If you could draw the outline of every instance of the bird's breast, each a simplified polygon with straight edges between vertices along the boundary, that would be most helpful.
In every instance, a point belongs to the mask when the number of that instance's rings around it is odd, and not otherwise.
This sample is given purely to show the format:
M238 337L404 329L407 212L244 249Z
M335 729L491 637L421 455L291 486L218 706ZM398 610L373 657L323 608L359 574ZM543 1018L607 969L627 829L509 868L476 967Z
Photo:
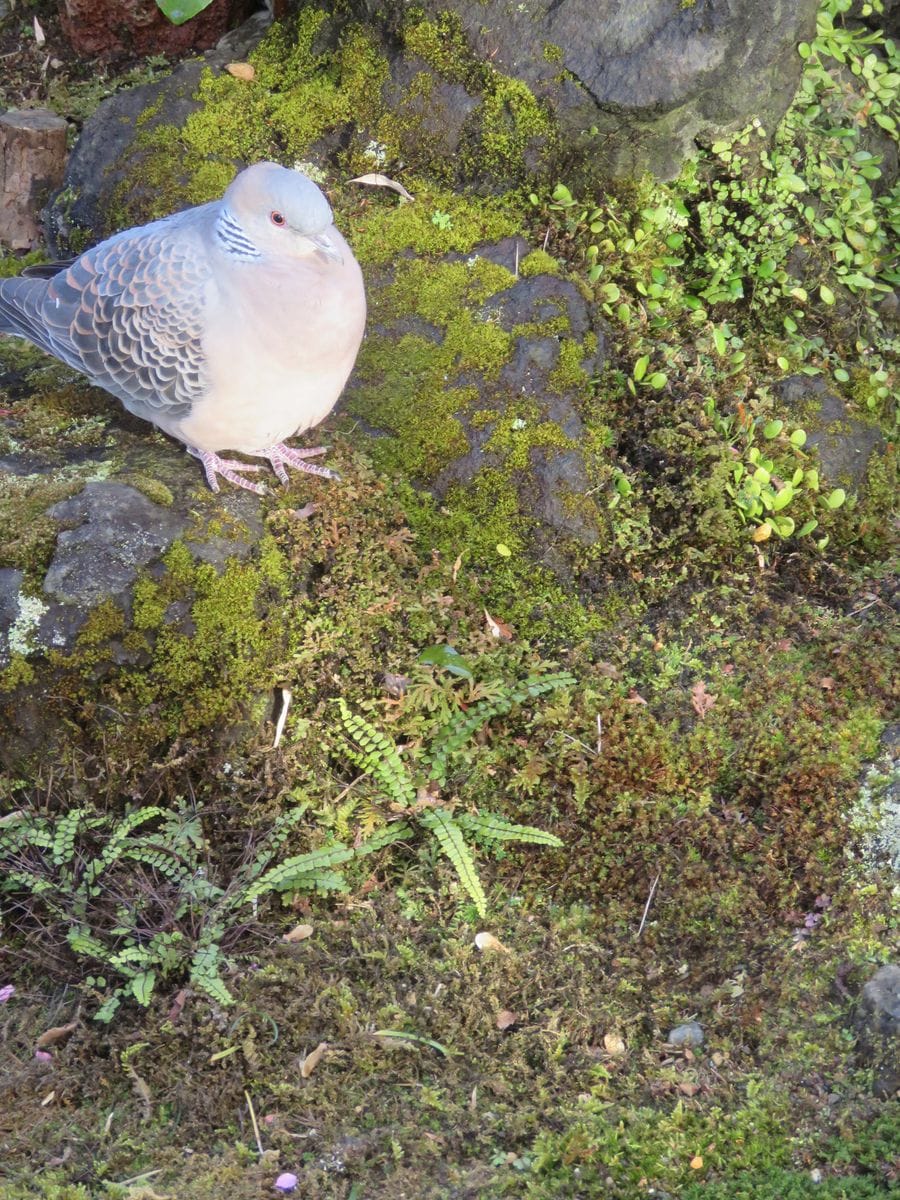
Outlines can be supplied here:
M360 269L348 248L343 263L319 266L318 260L262 270L251 264L228 294L220 294L211 301L216 317L208 321L204 349L210 383L207 395L194 406L177 433L185 442L200 449L231 449L253 454L321 422L334 406L352 369L362 337L365 318L365 300Z

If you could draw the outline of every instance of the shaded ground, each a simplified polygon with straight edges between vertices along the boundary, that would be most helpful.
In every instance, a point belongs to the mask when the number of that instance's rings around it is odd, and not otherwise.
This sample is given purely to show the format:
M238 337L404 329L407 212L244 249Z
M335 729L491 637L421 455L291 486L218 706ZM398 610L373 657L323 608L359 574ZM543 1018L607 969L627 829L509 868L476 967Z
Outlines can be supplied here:
M609 528L578 563L579 597L533 567L515 512L499 488L438 503L395 474L402 433L374 440L345 415L328 426L341 484L304 480L272 498L257 562L203 575L177 548L141 587L132 624L110 607L93 620L53 694L69 725L66 753L0 785L4 834L23 810L38 833L12 864L49 883L5 894L1 980L17 989L1 1010L0 1187L9 1199L266 1197L281 1170L299 1174L299 1195L338 1199L640 1196L854 1200L886 1194L900 1179L900 1123L895 1100L875 1097L872 1065L857 1053L852 1001L876 964L897 955L896 877L859 855L859 779L896 707L896 641L890 578L892 451L874 459L867 493L831 510L811 494L797 501L797 527L815 513L816 537L754 540L726 485L778 408L765 384L805 365L825 372L853 415L894 433L874 358L893 372L891 336L863 306L838 321L825 301L807 311L802 348L784 334L785 307L765 304L766 268L744 303L704 298L710 314L680 302L698 259L679 265L646 214L650 191L603 198L606 276L590 279L591 220L557 197L521 206L523 235L561 257L613 326L616 343L606 374L583 388L583 411L610 451L598 487ZM275 861L333 844L362 845L401 816L383 743L373 763L340 720L337 698L400 746L400 762L422 766L444 723L511 694L519 680L565 667L577 680L482 721L451 753L446 780L404 811L491 812L559 834L562 850L513 844L498 858L472 843L491 907L483 918L430 835L343 863L345 888L328 880L218 910L204 886L235 894L277 820L296 819ZM35 390L34 359L18 354L4 379L5 437L52 445L61 411L97 417L103 402L46 376ZM125 950L179 935L157 959L147 1008L127 999L108 1026L93 1016L127 974L70 944L75 925ZM391 200L339 197L370 271L397 226ZM258 716L285 682L294 692L281 746ZM206 934L221 951L222 996L192 957ZM473 678L419 660L426 646L457 649ZM102 888L79 907L86 867L113 844ZM670 1047L668 1032L693 1018L704 1027L703 1046ZM105 669L108 638L123 637L142 663ZM786 478L799 460L787 443L794 425L768 439ZM119 822L151 804L165 810L129 841ZM180 602L202 636L183 639L163 617ZM35 571L52 550L52 529L36 533L26 558ZM444 235L429 217L402 244L432 255L415 237ZM615 227L644 230L636 253ZM502 946L479 950L477 932L492 932ZM461 229L468 198L446 215ZM64 824L78 807L95 826ZM298 924L312 927L301 941L282 940ZM235 739L222 731L251 715Z

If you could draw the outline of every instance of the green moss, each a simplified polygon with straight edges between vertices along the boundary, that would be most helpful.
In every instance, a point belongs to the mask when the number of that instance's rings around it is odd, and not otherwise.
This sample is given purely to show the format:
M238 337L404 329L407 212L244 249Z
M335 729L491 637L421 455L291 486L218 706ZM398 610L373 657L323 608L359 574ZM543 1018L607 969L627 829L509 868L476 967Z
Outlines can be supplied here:
M558 392L579 391L584 392L588 387L590 381L582 363L596 352L596 335L588 331L582 343L570 338L560 340L558 363L550 376L549 382L551 387Z
M558 134L556 125L548 110L539 102L524 82L497 74L492 77L490 90L486 92L478 117L479 126L477 171L495 178L521 179L529 175L541 156L549 154L555 145Z
M480 242L489 242L517 234L521 230L522 216L516 197L477 198L419 180L407 179L409 189L415 196L415 203L405 204L390 196L370 209L364 222L352 232L354 250L363 265L393 264L404 250L422 255L444 254L452 251L468 253ZM442 228L432 222L434 211L448 213L450 224Z
M403 30L404 48L407 53L419 56L441 76L451 82L460 83L467 87L477 87L485 75L485 66L478 62L469 47L459 15L451 13L444 13L435 21L424 20L411 22Z
M534 249L519 262L519 273L522 278L527 278L537 275L551 275L558 276L563 274L563 270L558 259L541 249Z
M36 677L35 669L22 653L13 653L8 665L0 671L0 692L13 692L18 688L33 683Z

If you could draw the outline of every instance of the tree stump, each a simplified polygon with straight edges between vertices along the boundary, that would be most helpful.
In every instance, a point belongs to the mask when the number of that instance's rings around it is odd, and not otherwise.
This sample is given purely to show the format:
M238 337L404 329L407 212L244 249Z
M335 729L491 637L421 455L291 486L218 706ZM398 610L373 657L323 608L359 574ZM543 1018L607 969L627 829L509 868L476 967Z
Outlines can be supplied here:
M51 192L61 186L66 162L67 138L67 122L48 110L9 110L0 116L0 242L15 250L30 249L42 239L39 215Z

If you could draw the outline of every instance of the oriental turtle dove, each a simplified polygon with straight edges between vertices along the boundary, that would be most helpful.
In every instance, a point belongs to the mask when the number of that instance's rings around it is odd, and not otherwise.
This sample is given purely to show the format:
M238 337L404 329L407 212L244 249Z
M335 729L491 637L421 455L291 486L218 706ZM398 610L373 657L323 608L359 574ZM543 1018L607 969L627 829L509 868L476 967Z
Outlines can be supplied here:
M300 450L285 446L284 440L321 422L335 405L354 363L363 334L366 306L360 267L335 225L330 205L315 183L299 172L265 161L240 172L221 199L112 236L69 263L51 264L26 276L0 280L0 332L22 336L79 371L122 401L126 409L178 439L202 462L210 487L218 491L217 475L257 493L266 489L242 476L261 467L218 456L225 449L269 460L280 481L287 482L287 466L330 477L331 471L305 461L324 449Z

